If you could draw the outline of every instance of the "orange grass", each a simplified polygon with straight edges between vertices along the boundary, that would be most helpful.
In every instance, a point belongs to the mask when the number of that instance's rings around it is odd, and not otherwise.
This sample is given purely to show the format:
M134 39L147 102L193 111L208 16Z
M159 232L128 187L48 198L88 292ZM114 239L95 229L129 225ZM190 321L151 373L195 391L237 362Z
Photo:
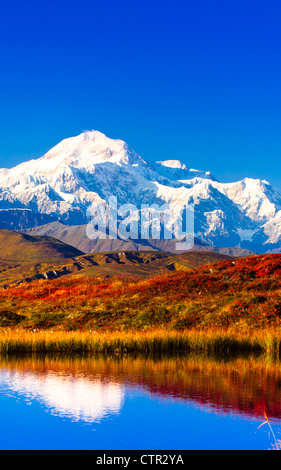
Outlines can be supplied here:
M274 329L265 331L261 330L249 333L245 331L211 329L207 331L193 329L180 332L178 331L157 330L146 332L141 331L119 332L67 331L54 331L50 330L32 331L20 329L0 329L0 353L14 353L18 352L41 353L85 353L118 354L141 353L149 354L158 353L171 353L187 351L204 351L210 353L230 353L236 351L258 351L267 354L279 355L281 340L281 329Z

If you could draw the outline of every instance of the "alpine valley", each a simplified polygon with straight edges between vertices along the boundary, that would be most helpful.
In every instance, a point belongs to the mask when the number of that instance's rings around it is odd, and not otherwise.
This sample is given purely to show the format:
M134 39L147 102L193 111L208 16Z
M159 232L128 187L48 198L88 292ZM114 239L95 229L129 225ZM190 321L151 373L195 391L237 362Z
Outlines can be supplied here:
M85 131L78 136L65 139L40 158L25 162L13 168L0 170L0 228L24 232L32 236L36 235L54 237L87 253L95 251L112 251L121 249L170 251L175 253L174 240L89 240L86 235L87 210L93 203L107 205L110 196L117 196L119 204L130 203L139 207L143 204L167 204L176 206L193 203L195 216L195 249L226 250L227 248L236 251L228 254L271 253L281 251L281 193L265 180L246 178L241 181L229 183L220 182L208 171L201 171L189 168L178 160L169 160L155 162L143 159L125 141L110 139L99 131Z

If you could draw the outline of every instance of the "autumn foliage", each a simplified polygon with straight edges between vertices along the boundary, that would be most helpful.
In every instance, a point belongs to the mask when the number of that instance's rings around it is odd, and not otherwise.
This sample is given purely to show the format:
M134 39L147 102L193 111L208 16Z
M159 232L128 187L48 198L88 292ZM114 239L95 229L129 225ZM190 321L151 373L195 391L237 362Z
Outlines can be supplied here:
M0 290L0 325L12 327L19 326L26 328L50 328L70 330L80 329L108 330L145 330L162 327L178 330L193 328L229 327L234 325L252 328L259 328L281 326L281 254L270 254L232 260L224 260L214 264L184 271L169 272L143 280L112 278L67 278L55 280L43 280L26 283Z

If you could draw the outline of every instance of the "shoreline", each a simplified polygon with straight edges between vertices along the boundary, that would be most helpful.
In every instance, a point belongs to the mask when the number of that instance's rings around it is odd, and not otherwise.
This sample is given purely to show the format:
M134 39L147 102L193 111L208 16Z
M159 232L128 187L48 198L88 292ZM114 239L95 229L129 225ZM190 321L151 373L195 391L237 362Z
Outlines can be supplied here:
M223 329L215 328L207 330L197 329L192 329L181 331L158 329L146 331L99 331L83 330L79 331L45 330L29 331L31 330L0 328L0 354L31 353L56 353L75 354L86 353L97 354L106 356L111 355L144 354L148 355L162 353L170 354L192 352L203 352L211 354L227 354L243 352L255 352L278 357L281 349L281 328L254 329L250 331L233 329Z

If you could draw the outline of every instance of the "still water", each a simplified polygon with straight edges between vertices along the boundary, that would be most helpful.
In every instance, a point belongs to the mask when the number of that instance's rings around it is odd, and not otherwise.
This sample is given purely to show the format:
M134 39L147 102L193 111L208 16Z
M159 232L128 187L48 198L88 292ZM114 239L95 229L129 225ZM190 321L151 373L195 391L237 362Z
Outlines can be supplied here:
M273 449L281 438L281 363L254 357L220 360L198 356L188 356L175 358L66 358L50 357L0 358L0 449L74 449L147 450L240 449ZM265 420L263 412L267 414L273 433L268 424L261 425Z

